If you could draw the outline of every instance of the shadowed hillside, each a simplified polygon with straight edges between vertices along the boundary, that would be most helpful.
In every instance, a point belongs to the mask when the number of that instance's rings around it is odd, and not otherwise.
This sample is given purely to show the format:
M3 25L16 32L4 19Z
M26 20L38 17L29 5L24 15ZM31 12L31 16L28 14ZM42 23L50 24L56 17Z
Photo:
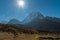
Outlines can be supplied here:
M34 29L36 29L48 31L55 32L60 34L60 18L52 17L47 16L45 17L39 12L35 12L37 13L31 13L31 15L27 15L29 16L25 19L27 21L24 22L29 21L27 20L26 19L29 19L30 21L24 24L24 25ZM33 15L35 16L32 16Z

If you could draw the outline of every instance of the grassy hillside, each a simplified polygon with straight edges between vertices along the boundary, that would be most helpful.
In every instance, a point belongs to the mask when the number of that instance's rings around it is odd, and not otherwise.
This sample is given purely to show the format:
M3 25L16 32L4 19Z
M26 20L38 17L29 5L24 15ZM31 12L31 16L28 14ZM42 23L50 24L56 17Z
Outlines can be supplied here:
M32 29L32 30L27 29L22 27L22 26L19 28L16 26L4 24L0 24L0 40L39 40L41 36L42 37L45 38L43 37L49 38L47 37L54 38L60 38L60 34L53 33L44 31L40 31Z

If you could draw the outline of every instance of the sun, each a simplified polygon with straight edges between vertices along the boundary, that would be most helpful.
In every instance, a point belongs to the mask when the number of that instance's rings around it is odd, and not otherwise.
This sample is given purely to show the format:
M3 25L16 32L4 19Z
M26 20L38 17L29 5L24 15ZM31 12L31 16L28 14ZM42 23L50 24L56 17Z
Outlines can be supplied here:
M24 7L25 4L24 0L18 0L18 4L20 7Z

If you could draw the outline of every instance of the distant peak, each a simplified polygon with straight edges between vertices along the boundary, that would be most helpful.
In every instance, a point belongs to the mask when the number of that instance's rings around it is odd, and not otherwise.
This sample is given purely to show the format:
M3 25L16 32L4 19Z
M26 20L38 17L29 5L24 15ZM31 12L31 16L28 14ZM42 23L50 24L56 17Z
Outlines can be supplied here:
M30 17L34 17L37 18L35 17L39 18L43 18L44 16L39 12L33 12L29 14Z
M20 24L21 22L17 19L14 18L12 19L7 23L10 24Z
M24 23L27 23L31 21L37 19L35 20L43 19L45 17L39 12L33 12L31 13L25 18Z
M14 18L9 21L20 21L18 19Z

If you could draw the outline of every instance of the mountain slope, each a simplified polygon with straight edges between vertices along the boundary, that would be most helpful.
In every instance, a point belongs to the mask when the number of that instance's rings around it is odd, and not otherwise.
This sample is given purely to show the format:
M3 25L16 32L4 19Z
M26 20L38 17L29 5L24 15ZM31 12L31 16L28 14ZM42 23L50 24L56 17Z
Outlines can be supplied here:
M32 15L35 15L35 17L34 16L32 16L32 20L30 20L31 17L29 18L30 22L29 22L25 24L27 26L34 29L45 30L45 31L52 31L52 32L60 33L60 19L55 17L49 17L49 16L44 17L42 16L42 19L41 16L38 15L38 16L36 16L38 13ZM41 13L40 13L41 14ZM31 16L31 15L30 16Z

